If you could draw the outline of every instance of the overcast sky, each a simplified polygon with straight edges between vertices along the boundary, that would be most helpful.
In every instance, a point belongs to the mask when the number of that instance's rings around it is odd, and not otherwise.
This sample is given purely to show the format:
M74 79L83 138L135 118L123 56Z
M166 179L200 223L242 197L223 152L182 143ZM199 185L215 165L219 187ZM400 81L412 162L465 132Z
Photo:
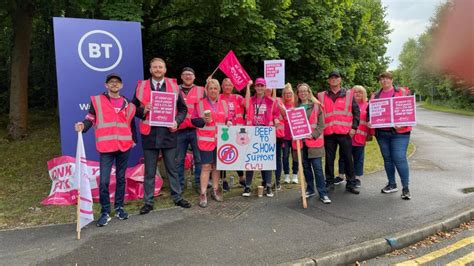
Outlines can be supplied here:
M436 7L447 1L445 0L381 0L383 6L387 7L387 14L386 19L389 23L392 30L386 56L388 56L393 60L389 67L390 70L396 69L399 64L398 57L403 48L403 44L410 38L415 38L425 31L429 24L430 17L432 17L435 13Z

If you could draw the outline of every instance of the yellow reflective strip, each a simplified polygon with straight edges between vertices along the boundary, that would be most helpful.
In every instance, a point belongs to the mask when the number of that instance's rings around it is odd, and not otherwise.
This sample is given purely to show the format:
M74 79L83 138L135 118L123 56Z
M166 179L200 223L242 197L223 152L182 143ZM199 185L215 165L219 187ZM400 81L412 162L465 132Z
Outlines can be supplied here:
M140 86L138 90L138 100L143 101L144 88L146 80L142 80L140 84Z
M98 96L94 96L94 101L95 99L96 105L98 110L95 110L98 118L98 124L103 124L104 122L103 114L102 109L100 97L100 95L96 95Z
M367 121L363 121L361 120L359 124L362 125L367 125Z
M347 90L346 93L346 97L345 106L344 110L347 112L349 112L349 106L352 99L351 94L352 96L352 92L351 90Z
M474 251L470 253L447 264L445 265L450 266L455 266L460 265L458 266L465 265L466 265L474 261Z
M331 121L325 125L327 126L331 126L335 124L339 125L348 126L352 126L352 122L336 121Z
M396 264L397 266L400 265L406 265L421 264L429 262L447 254L454 251L462 248L468 245L474 244L474 236L472 236L463 239L453 244L435 251L415 259Z
M187 104L185 105L189 108L194 108L194 105L192 104Z
M365 136L367 136L367 133L364 131L358 129L356 132L358 134Z
M217 139L214 137L209 137L201 136L197 136L198 141L199 140L206 141L214 141Z
M97 141L101 141L114 140L132 140L132 136L126 136L114 135L111 135L107 136L103 136L96 138Z
M140 120L143 121L141 122L147 125L151 124L150 123L148 119L144 120Z
M351 115L352 113L353 112L343 111L334 110L331 114L331 115L335 114L334 115L338 114L341 115Z
M203 126L205 127L199 129L203 130L212 131L216 130L216 126Z

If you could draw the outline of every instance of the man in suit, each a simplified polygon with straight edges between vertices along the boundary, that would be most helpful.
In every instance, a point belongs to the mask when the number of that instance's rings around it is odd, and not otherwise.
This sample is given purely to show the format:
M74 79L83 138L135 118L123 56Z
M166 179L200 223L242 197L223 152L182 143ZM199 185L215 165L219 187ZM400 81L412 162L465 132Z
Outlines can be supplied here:
M144 193L144 205L140 210L140 214L146 214L153 210L153 205L155 182L155 176L158 156L161 150L169 181L171 196L175 204L184 208L190 208L191 204L181 197L182 191L179 183L176 165L177 129L184 120L187 112L187 108L184 100L180 94L178 85L175 79L166 78L165 75L167 70L165 61L160 58L153 58L150 62L150 70L151 78L147 80L143 80L139 81L134 98L131 102L143 109L143 114L140 118L140 131L142 138L142 144L145 162ZM169 127L154 126L150 126L149 121L149 113L151 109L151 91L158 91L175 93L177 101L176 106L175 120L173 126Z

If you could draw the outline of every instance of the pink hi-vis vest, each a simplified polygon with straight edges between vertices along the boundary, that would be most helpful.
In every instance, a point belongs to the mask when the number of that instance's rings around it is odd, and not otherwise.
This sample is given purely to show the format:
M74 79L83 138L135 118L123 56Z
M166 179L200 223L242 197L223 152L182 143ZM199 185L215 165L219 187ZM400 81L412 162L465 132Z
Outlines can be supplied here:
M325 117L325 122L324 135L339 134L348 134L352 127L352 123L353 117L352 112L353 90L346 90L346 97L338 97L334 103L328 95L326 91L318 93L318 98L323 108Z
M359 125L353 138L352 139L353 144L355 144L361 146L365 145L367 137L369 133L368 122L366 121L367 117L367 108L368 104L369 103L366 102L362 103L358 103L360 111L360 120Z
M304 141L305 145L309 148L320 148L324 146L324 134L322 134L317 138L305 138ZM313 109L310 115L309 120L310 126L313 132L315 131L317 127L320 105L316 103L313 104ZM292 144L293 149L297 149L296 141L293 141ZM301 142L301 140L297 140L300 141L300 147L302 147Z
M105 153L119 151L123 152L129 150L133 145L132 133L130 124L136 112L136 108L134 104L127 102L125 107L117 113L114 107L106 96L102 94L103 95L92 96L91 99L93 106L96 112L95 126L96 148L101 153Z
M232 122L233 125L245 125L244 116L244 110L245 110L242 106L243 101L244 103L244 98L241 96L237 94L230 94L229 96L223 95L225 94L220 94L219 98L222 100L226 101L228 105L228 117L229 115L228 120Z
M192 115L194 112L194 107L197 102L204 97L204 88L200 86L193 85L187 95L181 90L180 91L181 94L186 104L188 110L184 121L180 124L179 129L191 128L195 128L196 127L192 125L191 120Z
M267 96L257 99L257 96L251 96L248 104L249 108L247 111L247 126L274 126L274 111L275 105L273 99ZM254 112L258 111L257 116Z
M148 104L151 100L151 95L150 80L139 80L136 91L136 98L140 101L140 105L142 108ZM165 78L166 91L171 93L175 93L177 100L179 93L179 88L176 79ZM151 128L149 124L149 111L146 115L145 120L140 119L139 125L140 129L140 133L144 135L149 135ZM176 109L175 114L176 116L177 111Z
M280 111L280 115L279 118L280 124L275 126L276 130L276 137L279 138L284 138L285 136L285 129L287 122L288 124L286 115L282 115ZM279 111L279 109L278 105L284 106L282 99L279 97L278 96L275 100L274 105L276 106L273 108L278 108Z
M212 151L216 148L217 144L217 125L225 125L228 115L228 106L226 101L220 100L217 101L214 106L210 103L207 97L198 102L195 107L198 112L198 117L204 117L204 113L207 109L211 111L211 116L212 120L209 124L207 122L203 128L197 128L196 132L198 148L204 151Z

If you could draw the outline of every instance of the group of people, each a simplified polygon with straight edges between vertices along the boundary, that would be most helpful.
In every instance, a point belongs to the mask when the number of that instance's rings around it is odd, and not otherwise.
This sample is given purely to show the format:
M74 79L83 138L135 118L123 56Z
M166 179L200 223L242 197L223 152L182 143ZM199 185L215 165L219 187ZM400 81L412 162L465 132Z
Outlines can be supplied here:
M297 145L301 147L301 161L306 184L306 197L318 196L324 204L332 203L327 192L346 179L346 191L359 195L364 161L364 145L374 134L378 141L388 179L388 185L382 189L382 193L396 193L395 167L401 177L403 189L402 198L407 200L411 197L408 189L409 173L406 155L411 127L370 129L367 93L362 85L347 89L341 88L342 80L340 72L334 71L328 75L329 88L315 95L307 83L297 84L295 92L289 82L285 86L280 97L276 97L276 91L266 87L265 79L259 78L248 83L245 97L233 93L233 84L227 77L221 83L212 77L208 78L205 87L194 85L195 73L189 66L183 69L181 75L182 84L178 85L175 79L166 78L166 62L160 58L153 58L150 62L150 79L139 81L132 101L119 94L123 86L121 77L114 73L107 76L105 82L106 92L92 97L89 111L84 120L75 124L76 131L85 132L94 126L96 138L96 147L100 155L100 192L101 214L96 226L106 226L111 219L109 187L111 169L115 160L116 172L115 216L119 219L127 219L129 214L124 210L125 172L130 151L136 144L136 132L134 118L138 118L144 158L144 204L139 214L146 214L153 210L155 179L158 157L161 152L169 183L171 196L175 204L184 208L190 208L191 204L182 197L185 182L184 167L185 156L190 145L194 156L194 181L198 190L200 207L207 207L207 190L211 179L211 197L218 202L223 200L219 185L219 178L223 178L224 190L226 186L225 172L221 173L216 169L217 125L271 126L276 128L276 152L277 162L274 187L272 183L273 170L261 170L262 183L266 197L273 197L273 190L281 190L281 177L283 169L285 183L298 183ZM176 94L175 120L171 127L151 126L149 120L152 90ZM312 132L298 143L292 139L286 114L287 109L304 107ZM378 77L382 88L371 96L375 98L385 98L407 95L410 91L394 87L392 83L393 78L391 72L384 72ZM252 192L253 171L238 171L239 182L243 187L242 196L249 197ZM335 176L334 165L338 146L340 155L339 164L339 176ZM325 157L325 177L322 168L322 157ZM290 154L293 159L292 171L290 176ZM254 84L255 94L251 97L250 88Z

